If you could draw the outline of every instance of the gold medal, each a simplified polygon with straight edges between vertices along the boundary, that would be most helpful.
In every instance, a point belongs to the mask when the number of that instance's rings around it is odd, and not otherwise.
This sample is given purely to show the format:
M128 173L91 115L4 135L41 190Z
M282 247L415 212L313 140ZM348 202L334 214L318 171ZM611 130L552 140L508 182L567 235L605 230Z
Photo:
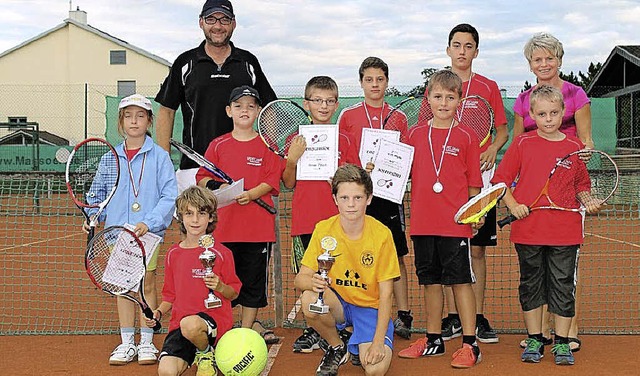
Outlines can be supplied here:
M131 207L133 212L137 212L140 211L141 207L141 206L138 202L134 202Z

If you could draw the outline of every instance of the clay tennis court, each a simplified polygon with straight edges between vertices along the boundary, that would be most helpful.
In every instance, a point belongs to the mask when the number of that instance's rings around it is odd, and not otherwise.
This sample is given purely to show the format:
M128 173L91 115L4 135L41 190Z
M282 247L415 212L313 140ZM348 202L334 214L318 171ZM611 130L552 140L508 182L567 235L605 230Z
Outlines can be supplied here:
M108 354L119 342L114 299L96 289L85 274L83 263L86 235L80 231L81 216L66 194L59 189L60 177L55 175L34 178L30 184L23 176L16 178L13 194L0 194L3 221L0 227L0 335L1 366L5 374L18 375L48 374L73 375L157 374L156 367L132 364L122 367L108 366ZM638 281L640 265L640 220L636 199L632 204L618 203L596 216L587 216L585 244L581 251L580 276L582 283L580 322L583 348L576 356L576 366L561 369L565 374L637 374L634 360L629 357L640 348L640 289ZM517 296L518 272L516 255L508 241L508 228L499 232L499 245L488 253L488 279L485 312L501 335L499 344L481 346L484 358L482 364L469 371L474 374L510 374L521 371L533 374L542 374L558 370L549 356L539 365L520 364L518 343L524 331ZM298 293L294 288L290 262L290 192L280 196L280 250L273 251L270 307L261 311L260 318L283 338L281 343L270 347L269 375L313 374L321 356L320 350L310 354L293 354L291 347L303 324L296 302ZM437 358L410 360L394 357L389 375L415 375L427 372L453 372L449 365L450 356L460 344L456 338L447 348L447 355ZM415 278L411 251L406 261L409 271L410 302L415 317L414 328L420 332L425 326L422 295ZM180 238L175 222L168 232L163 250ZM340 368L340 375L363 375L361 368L348 364ZM409 345L410 341L396 338L395 353ZM155 344L160 347L165 333L155 337ZM158 279L161 289L162 273L160 269ZM415 333L416 340L423 333Z

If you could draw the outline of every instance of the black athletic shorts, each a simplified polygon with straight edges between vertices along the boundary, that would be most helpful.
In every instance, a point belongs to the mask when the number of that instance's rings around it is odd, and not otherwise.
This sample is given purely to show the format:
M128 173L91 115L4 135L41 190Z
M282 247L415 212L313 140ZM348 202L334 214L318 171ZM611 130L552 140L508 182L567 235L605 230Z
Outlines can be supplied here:
M268 275L268 268L271 249L271 243L265 242L256 243L240 242L227 242L223 244L232 251L234 258L236 274L242 283L239 295L236 299L232 301L232 306L240 305L244 307L255 308L267 307Z
M548 303L548 311L563 317L573 317L575 313L575 298L579 249L579 245L563 246L548 246L515 244L520 266L520 274L519 297L521 305L523 311L529 311Z
M397 204L388 200L373 196L371 204L367 208L366 214L372 216L390 229L394 242L396 248L397 256L400 257L407 255L409 251L405 231L405 215L403 205Z
M197 349L195 345L183 336L180 328L178 328L168 333L164 341L159 357L160 358L166 355L170 356L174 356L182 359L190 365L193 363ZM214 319L205 313L200 312L196 314L205 321L208 327L208 337L209 345L213 346L217 336L217 325Z
M475 277L472 270L470 247L468 238L424 235L424 236L411 236L414 246L414 257L416 272L418 279L419 285L432 285L436 284L447 285L475 283Z
M479 229L477 234L471 239L471 246L497 246L497 236L496 213L496 206L488 212L486 216L484 225Z

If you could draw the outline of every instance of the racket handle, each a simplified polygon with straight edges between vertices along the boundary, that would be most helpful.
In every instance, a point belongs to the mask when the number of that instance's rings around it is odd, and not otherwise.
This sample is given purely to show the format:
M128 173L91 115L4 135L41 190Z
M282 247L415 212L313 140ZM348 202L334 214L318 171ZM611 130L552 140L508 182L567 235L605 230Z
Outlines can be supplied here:
M154 318L153 312L149 307L145 307L143 310L144 315L149 319L154 320L155 322L155 324L153 328L151 328L155 331L161 330L162 326L160 322L160 321Z
M498 226L501 228L517 220L517 218L513 215L512 214L498 221L497 222Z
M257 204L272 214L276 214L277 210L273 207L269 205L261 199L259 198L254 201L257 203Z
M87 245L91 241L94 236L95 232L95 227L91 226L90 227L88 231L87 240Z

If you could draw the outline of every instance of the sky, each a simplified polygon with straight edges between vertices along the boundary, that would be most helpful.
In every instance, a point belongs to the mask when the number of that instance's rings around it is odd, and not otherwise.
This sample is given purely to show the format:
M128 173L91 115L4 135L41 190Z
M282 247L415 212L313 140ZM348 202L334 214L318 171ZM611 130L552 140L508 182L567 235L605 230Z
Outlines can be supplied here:
M497 81L499 86L518 93L525 80L531 81L535 79L522 52L525 43L535 32L550 32L563 42L565 53L562 72L586 71L590 62L604 62L616 45L640 44L640 1L619 0L597 1L541 0L537 1L463 0L382 1L378 0L232 0L238 24L232 40L236 46L250 51L257 56L272 85L276 87L304 85L312 75L330 75L343 87L358 89L358 65L368 56L379 56L390 65L390 85L402 89L416 86L422 82L421 71L425 68L443 68L451 63L445 52L449 30L458 23L471 23L480 32L479 57L474 61L473 70ZM72 7L86 11L90 25L172 62L182 52L197 46L204 38L198 26L198 16L205 1L180 0L73 0ZM5 51L61 23L68 15L70 4L68 0L0 0L0 51Z

